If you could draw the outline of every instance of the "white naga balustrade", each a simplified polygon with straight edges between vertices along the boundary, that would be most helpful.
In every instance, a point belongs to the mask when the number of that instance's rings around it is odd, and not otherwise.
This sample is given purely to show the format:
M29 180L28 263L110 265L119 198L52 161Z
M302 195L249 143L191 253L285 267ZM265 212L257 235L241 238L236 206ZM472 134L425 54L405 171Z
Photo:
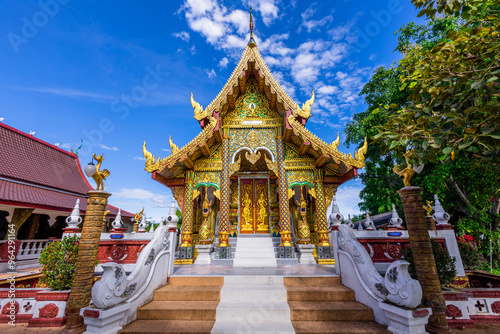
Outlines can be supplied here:
M356 292L356 300L374 309L375 320L386 326L394 333L425 333L425 325L430 314L430 308L424 309L424 316L415 316L415 312L410 308L415 308L420 304L422 297L422 290L419 282L411 278L408 272L408 262L400 260L393 262L387 270L384 278L379 274L365 248L357 241L353 231L348 225L340 225L338 231L333 232L335 240L338 244L336 263L343 284ZM392 302L398 306L386 302Z
M38 259L43 248L47 246L52 240L46 239L41 240L21 240L21 242L18 253L17 258L18 261Z
M92 292L93 305L81 310L87 329L85 333L117 333L122 327L136 319L138 308L151 301L155 290L167 283L167 278L173 273L174 265L176 241L177 236L176 229L178 218L175 214L175 207L173 202L166 224L157 228L152 239L140 254L132 272L128 276L123 265L112 262L102 264L103 272L101 280L95 283Z

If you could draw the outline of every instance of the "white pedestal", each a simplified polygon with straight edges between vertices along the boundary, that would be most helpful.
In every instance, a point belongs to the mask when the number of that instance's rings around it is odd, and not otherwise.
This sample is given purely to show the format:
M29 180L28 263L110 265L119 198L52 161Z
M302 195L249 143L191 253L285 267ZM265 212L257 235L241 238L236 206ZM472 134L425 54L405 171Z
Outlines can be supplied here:
M302 264L316 264L316 262L312 254L315 246L312 244L296 244L298 250L299 258L299 263Z
M196 265L202 265L211 264L211 253L214 249L214 245L212 244L205 245L201 244L199 244L195 246L198 252L198 255L194 263Z
M428 323L428 318L432 313L431 308L421 308L416 311L414 311L396 306L383 302L379 302L379 306L384 312L388 320L388 330L393 333L402 334L414 334L427 333L424 326ZM414 314L421 313L425 314L425 310L428 310L427 315L423 315L416 318Z

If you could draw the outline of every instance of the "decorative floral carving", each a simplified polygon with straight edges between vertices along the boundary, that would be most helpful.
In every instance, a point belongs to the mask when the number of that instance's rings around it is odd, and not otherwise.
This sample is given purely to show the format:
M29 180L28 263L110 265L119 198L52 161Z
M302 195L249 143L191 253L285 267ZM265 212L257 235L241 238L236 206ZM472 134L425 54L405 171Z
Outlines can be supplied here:
M456 306L452 304L450 304L446 306L445 317L446 315L446 317L454 319L463 317L462 311Z
M156 249L152 248L144 265L147 266L152 263L155 257L155 250Z
M401 246L397 244L390 243L387 247L387 254L393 259L397 259L401 258L402 254L401 250Z
M126 253L126 248L122 245L113 245L110 249L110 255L111 259L116 261L119 260L123 259Z
M496 301L491 304L492 308L492 312L498 314L500 314L500 301Z
M5 304L1 312L1 314L11 314L11 305L10 300L9 302ZM17 314L19 311L19 307L20 309L19 303L15 301L13 311L14 309L14 314Z
M50 303L46 305L39 310L39 317L42 318L53 318L57 317L59 311L59 307L57 306L53 303Z

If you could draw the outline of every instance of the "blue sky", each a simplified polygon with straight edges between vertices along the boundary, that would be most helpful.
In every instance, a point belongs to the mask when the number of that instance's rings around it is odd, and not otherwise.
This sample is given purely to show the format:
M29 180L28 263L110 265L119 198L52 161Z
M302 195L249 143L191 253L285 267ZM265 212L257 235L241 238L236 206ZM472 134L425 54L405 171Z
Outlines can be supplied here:
M333 141L354 113L363 111L365 107L359 92L377 66L388 66L402 56L393 52L396 42L395 32L402 24L417 20L415 8L409 0L373 1L282 1L276 0L230 1L208 0L166 1L87 1L55 0L25 1L5 0L0 3L0 120L24 132L34 131L36 137L68 150L85 141L79 158L83 166L90 161L91 153L104 154L103 168L109 169L111 174L106 183L106 190L112 193L110 202L135 213L145 206L147 215L157 219L167 215L172 196L169 189L152 180L144 168L142 141L146 140L149 151L158 156L169 156L168 135L181 148L200 131L190 104L191 91L199 103L206 107L225 84L240 57L249 37L248 8L253 5L257 46L277 80L295 101L302 103L309 98L312 90L316 91L316 102L307 127L327 142ZM357 206L361 184L355 179L340 187L337 198L343 215L360 213ZM354 147L346 148L341 144L340 149L345 152L354 152Z

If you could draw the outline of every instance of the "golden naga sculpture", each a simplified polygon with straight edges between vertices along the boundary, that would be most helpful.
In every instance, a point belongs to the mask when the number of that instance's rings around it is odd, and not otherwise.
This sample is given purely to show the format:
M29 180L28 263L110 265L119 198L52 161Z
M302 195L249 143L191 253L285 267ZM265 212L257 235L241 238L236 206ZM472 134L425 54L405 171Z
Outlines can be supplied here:
M145 160L146 158L145 166L145 170L150 173L159 169L161 160L160 157L156 162L156 158L147 150L146 146L146 142L144 140L143 149L143 153Z
M270 159L269 160L266 153L265 156L264 154L266 164L268 169L274 173L276 175L278 175L277 162Z
M213 241L213 236L211 232L209 216L211 212L211 210L212 202L208 200L208 195L206 192L205 197L203 204L202 212L203 220L199 230L199 238L200 244L211 244Z
M199 103L195 101L193 97L193 93L191 93L191 104L194 109L194 118L198 121L200 121L208 117L212 115L208 112L209 111L203 109L203 108Z
M431 212L433 211L432 204L431 206L432 202L432 201L427 200L427 202L426 200L427 206L423 206L423 208L426 212L426 216L431 216Z
M351 164L358 162L364 165L365 158L365 154L367 153L368 146L367 137L365 137L363 146L357 151L355 153L354 159L351 154L350 152L349 155L349 156Z
M231 176L240 170L241 160L241 156L240 154L238 158L235 162L230 164L229 167L229 176Z
M169 136L169 143L171 150L171 156L172 156L179 152L179 147L175 144L173 142L170 135Z
M93 157L98 163L96 167L96 170L92 177L96 183L97 187L96 190L104 190L104 186L103 181L104 180L110 175L110 172L106 169L100 171L101 164L104 159L102 154L99 156L95 156L97 155L93 154Z
M300 214L300 218L298 221L297 234L296 239L297 237L297 243L302 244L306 244L310 243L310 232L306 217L307 213L307 204L304 198L302 192L302 188L301 190L301 194L300 203L298 203L298 210Z
M296 113L297 115L303 118L308 119L311 115L311 108L315 100L315 95L313 90L312 95L312 97L303 104L301 109L297 104Z
M412 166L409 162L409 159L413 153L413 149L411 150L406 152L404 155L407 166L407 167L400 171L400 169L399 171L400 165L398 165L394 166L393 171L398 175L403 177L404 186L406 187L410 187L410 181L413 176L415 173L415 171Z
M338 149L338 147L340 143L340 140L339 133L338 131L336 140L332 142L329 146L334 149Z
M135 214L134 215L134 220L135 222L139 222L143 215L144 210L144 206L143 208L139 213Z

